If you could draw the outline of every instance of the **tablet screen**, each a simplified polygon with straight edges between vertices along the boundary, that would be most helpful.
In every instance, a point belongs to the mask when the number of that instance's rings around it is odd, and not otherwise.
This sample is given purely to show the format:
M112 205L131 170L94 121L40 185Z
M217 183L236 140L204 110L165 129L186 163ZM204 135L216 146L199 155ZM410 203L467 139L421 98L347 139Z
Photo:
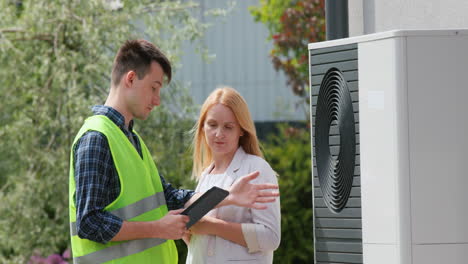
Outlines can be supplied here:
M206 214L228 196L229 192L223 189L214 186L206 192L187 208L180 214L189 216L190 220L187 224L187 228L189 228L198 221Z

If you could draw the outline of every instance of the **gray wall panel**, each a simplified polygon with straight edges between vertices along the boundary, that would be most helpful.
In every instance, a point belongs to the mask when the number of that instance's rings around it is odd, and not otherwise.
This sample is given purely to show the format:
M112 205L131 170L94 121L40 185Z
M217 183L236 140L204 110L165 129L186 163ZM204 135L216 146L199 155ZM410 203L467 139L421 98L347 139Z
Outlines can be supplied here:
M353 71L349 72L343 72L343 74L345 78L348 82L351 81L357 81L358 79L358 72L356 71ZM311 76L311 82L312 86L316 85L320 85L324 76L324 73L318 73L317 75L313 74Z
M231 86L239 91L247 101L254 121L302 120L306 120L306 116L302 109L296 109L295 104L299 99L286 84L286 79L283 73L274 71L269 54L272 47L271 41L267 41L268 33L266 26L261 23L256 23L248 10L249 6L258 5L258 0L237 1L233 11L223 18L214 19L205 17L206 21L213 24L207 31L203 41L210 53L216 55L214 59L208 63L201 60L199 55L195 53L195 47L189 43L185 44L184 53L181 62L181 66L175 74L176 78L190 84L190 91L196 104L201 104L212 90L221 85ZM194 2L200 3L200 8L195 11L202 15L206 10L214 8L221 8L225 9L230 1L226 0L198 0Z
M362 223L361 219L348 219L344 221L340 219L332 218L317 218L316 221L316 227L319 228L342 228L359 229L362 227ZM331 241L326 241L322 243L329 242ZM321 251L325 251L322 248ZM353 199L356 200L361 200L359 199ZM331 251L335 251L333 250L331 249Z
M357 59L357 50L353 49L349 50L336 52L329 54L324 54L314 55L313 57L313 61L310 61L311 65L317 65L326 63L343 61L353 59Z
M315 249L316 263L362 263L362 237L360 171L359 120L358 67L357 44L352 44L314 50L310 51L311 97L312 110L311 114L312 120L313 155L314 215ZM355 128L356 150L354 172L350 194L345 206L341 211L337 212L330 210L325 202L320 185L316 163L315 135L313 130L315 126L316 108L321 83L326 72L332 67L340 70L346 81L352 102L355 122ZM331 125L329 129L329 142L330 154L336 158L340 150L341 136L337 125Z
M360 187L352 187L350 195L350 197L359 197L361 196L361 192ZM320 188L314 188L314 194L315 198L319 198L323 197L323 196L322 192ZM338 217L341 215L339 214L335 214L334 212L334 216Z
M316 257L317 263L324 262L329 263L333 262L338 263L362 263L362 254L339 253L329 253L317 252Z
M356 49L356 45L354 44L348 44L350 45L345 45L330 47L312 50L310 51L310 55L313 57L315 56L315 55L327 53L332 54L329 56L334 56L333 53L337 52L341 52L347 50L354 50ZM312 62L313 60L313 58L311 60Z
M362 253L362 247L354 243L339 243L332 241L330 241L325 242L319 242L315 245L318 251L323 251L328 249L335 252L346 253Z

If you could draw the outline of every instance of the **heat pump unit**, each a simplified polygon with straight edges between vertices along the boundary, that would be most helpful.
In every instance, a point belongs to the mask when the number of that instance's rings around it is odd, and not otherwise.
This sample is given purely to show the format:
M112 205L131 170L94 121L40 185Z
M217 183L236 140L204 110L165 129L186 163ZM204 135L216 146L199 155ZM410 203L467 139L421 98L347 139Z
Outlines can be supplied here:
M313 162L313 188L315 253L315 263L415 264L468 264L468 29L462 30L422 30L394 31L344 39L309 44Z

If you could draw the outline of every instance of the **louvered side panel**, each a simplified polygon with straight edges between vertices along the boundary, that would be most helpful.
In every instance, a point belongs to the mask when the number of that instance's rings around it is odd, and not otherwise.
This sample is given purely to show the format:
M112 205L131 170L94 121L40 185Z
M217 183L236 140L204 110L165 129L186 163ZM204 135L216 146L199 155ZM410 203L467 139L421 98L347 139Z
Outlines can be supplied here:
M360 155L359 146L359 101L358 90L359 85L358 74L358 52L356 44L310 50L310 63L311 99L312 109L311 113L312 127L313 153L314 217L315 253L315 263L362 263L362 230L361 207ZM322 81L327 71L333 67L339 70L346 81L352 103L352 109L354 114L356 150L352 184L348 199L344 208L340 211L336 212L328 207L323 194L318 175L316 151L315 124L318 97ZM330 154L336 159L340 152L340 132L337 125L330 125L329 140Z

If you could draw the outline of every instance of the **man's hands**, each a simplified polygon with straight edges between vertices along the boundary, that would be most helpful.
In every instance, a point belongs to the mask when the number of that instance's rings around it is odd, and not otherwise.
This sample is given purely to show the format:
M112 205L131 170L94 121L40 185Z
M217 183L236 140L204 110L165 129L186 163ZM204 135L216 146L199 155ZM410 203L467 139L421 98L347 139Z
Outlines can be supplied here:
M177 210L169 211L167 215L157 221L153 222L154 226L154 230L156 234L156 237L167 239L175 240L180 239L185 235L189 234L188 230L186 229L186 225L189 221L189 217L185 215L179 215L184 209Z
M120 230L117 234L111 241L123 241L139 239L150 238L158 238L169 239L173 240L182 238L185 234L189 234L186 228L186 225L189 221L189 217L185 215L179 215L184 210L182 209L179 210L169 211L167 215L158 220L154 221L140 222L134 222L124 221Z
M267 203L274 202L279 195L279 191L263 191L269 189L278 189L278 185L274 184L253 184L249 182L253 180L258 177L259 173L260 172L256 171L240 178L240 179L233 184L229 190L230 194L226 197L224 205L234 205L256 209L266 209L268 206L258 203Z
M188 232L182 237L182 238L186 244L187 245L189 245L191 238L192 234L203 235L214 235L213 229L214 230L216 230L217 226L215 224L221 221L213 217L207 216L205 216L199 220L196 224L192 225Z

